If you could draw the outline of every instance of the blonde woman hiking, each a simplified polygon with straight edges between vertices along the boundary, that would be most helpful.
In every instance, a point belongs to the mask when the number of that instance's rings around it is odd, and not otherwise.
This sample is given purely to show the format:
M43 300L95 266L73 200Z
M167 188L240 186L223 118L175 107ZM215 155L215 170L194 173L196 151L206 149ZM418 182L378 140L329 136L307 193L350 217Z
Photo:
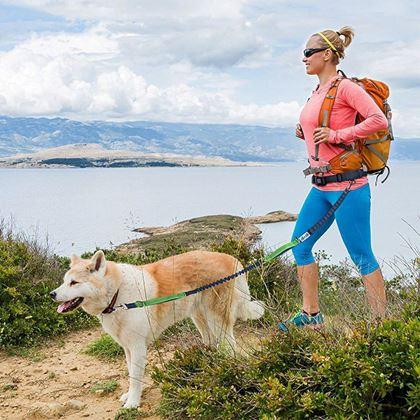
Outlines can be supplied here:
M350 169L338 174L329 170L335 157L343 153L343 146L352 146L356 138L364 138L380 130L388 128L388 121L384 114L369 94L356 83L337 72L337 66L344 57L344 50L352 41L354 33L350 27L344 27L338 31L327 30L311 35L302 54L307 75L316 75L319 82L302 110L296 130L296 136L304 140L306 144L310 166L304 173L312 175L313 185L300 211L293 234L293 238L299 237L310 227L324 216L351 182L350 190L345 199L332 217L308 239L293 248L303 299L302 309L286 321L279 324L281 330L286 331L291 324L300 327L310 326L319 327L324 321L318 304L318 268L312 253L313 246L331 225L336 220L343 241L352 259L363 277L369 304L374 318L384 317L386 300L383 276L371 247L370 212L370 189L366 174L362 169ZM320 124L320 111L327 94L335 85L337 89L329 118L328 124ZM358 114L365 118L361 123L355 123Z

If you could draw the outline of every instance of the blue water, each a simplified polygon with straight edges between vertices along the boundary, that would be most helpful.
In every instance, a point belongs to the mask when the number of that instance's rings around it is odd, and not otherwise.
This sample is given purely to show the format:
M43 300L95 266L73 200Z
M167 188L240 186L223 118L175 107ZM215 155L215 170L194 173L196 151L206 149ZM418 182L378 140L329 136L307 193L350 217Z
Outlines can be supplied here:
M93 169L0 169L0 217L9 220L13 218L16 229L45 239L47 235L49 244L57 254L66 255L92 250L96 247L110 247L141 236L130 231L139 226L166 226L188 218L212 214L230 214L242 216L261 215L278 209L297 213L310 187L308 180L301 175L301 163L284 163L279 166L263 167L143 168ZM420 187L418 181L419 163L393 163L391 176L386 183L377 187L371 181L372 197L372 239L374 251L383 265L389 264L395 257L414 258L413 248L419 247L419 236L414 230L420 231L420 212L419 207ZM289 240L294 223L284 222L260 226L263 232L263 243L271 247ZM336 262L345 258L347 254L335 224L317 244L317 249L322 249L333 256L332 260Z

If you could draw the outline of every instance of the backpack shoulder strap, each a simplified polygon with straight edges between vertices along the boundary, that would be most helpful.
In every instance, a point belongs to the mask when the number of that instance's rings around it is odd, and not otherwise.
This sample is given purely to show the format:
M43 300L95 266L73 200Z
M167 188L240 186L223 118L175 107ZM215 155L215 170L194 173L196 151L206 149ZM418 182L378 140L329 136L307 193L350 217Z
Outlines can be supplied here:
M321 106L318 122L319 127L328 127L330 119L331 111L333 107L336 97L339 85L342 79L343 78L337 78L334 82L329 89L327 93Z
M333 107L337 93L340 82L344 78L340 77L334 81L328 91L321 106L318 121L318 127L329 127L331 111ZM312 158L317 161L319 160L319 145L315 145L315 156Z

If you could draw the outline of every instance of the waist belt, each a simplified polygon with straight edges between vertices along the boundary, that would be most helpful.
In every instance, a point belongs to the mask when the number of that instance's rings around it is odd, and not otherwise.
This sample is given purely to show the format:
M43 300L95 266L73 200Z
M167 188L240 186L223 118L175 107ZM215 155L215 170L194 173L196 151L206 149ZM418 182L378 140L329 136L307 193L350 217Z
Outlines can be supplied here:
M312 184L319 186L324 186L330 183L337 182L341 182L354 180L366 176L367 172L362 169L358 169L360 170L348 171L334 175L328 176L318 176L312 175Z
M307 168L303 170L304 175L306 176L311 174L320 173L325 173L330 171L331 170L331 166L332 165L328 164L324 166L314 167L310 166Z

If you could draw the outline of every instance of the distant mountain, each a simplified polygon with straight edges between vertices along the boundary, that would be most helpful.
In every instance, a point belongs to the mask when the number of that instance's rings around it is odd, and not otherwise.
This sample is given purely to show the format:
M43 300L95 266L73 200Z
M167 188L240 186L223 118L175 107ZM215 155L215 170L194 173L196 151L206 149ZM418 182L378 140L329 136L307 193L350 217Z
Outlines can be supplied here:
M133 122L104 122L100 121L82 122L60 118L17 118L0 116L0 157L9 156L19 153L33 153L48 148L81 143L96 143L109 150L128 150L145 153L170 153L180 155L198 155L210 157L221 157L235 161L273 162L301 160L305 159L305 144L294 136L294 128L271 128L259 126L212 124L193 124L137 121ZM397 139L393 145L392 155L394 159L420 160L420 139Z

